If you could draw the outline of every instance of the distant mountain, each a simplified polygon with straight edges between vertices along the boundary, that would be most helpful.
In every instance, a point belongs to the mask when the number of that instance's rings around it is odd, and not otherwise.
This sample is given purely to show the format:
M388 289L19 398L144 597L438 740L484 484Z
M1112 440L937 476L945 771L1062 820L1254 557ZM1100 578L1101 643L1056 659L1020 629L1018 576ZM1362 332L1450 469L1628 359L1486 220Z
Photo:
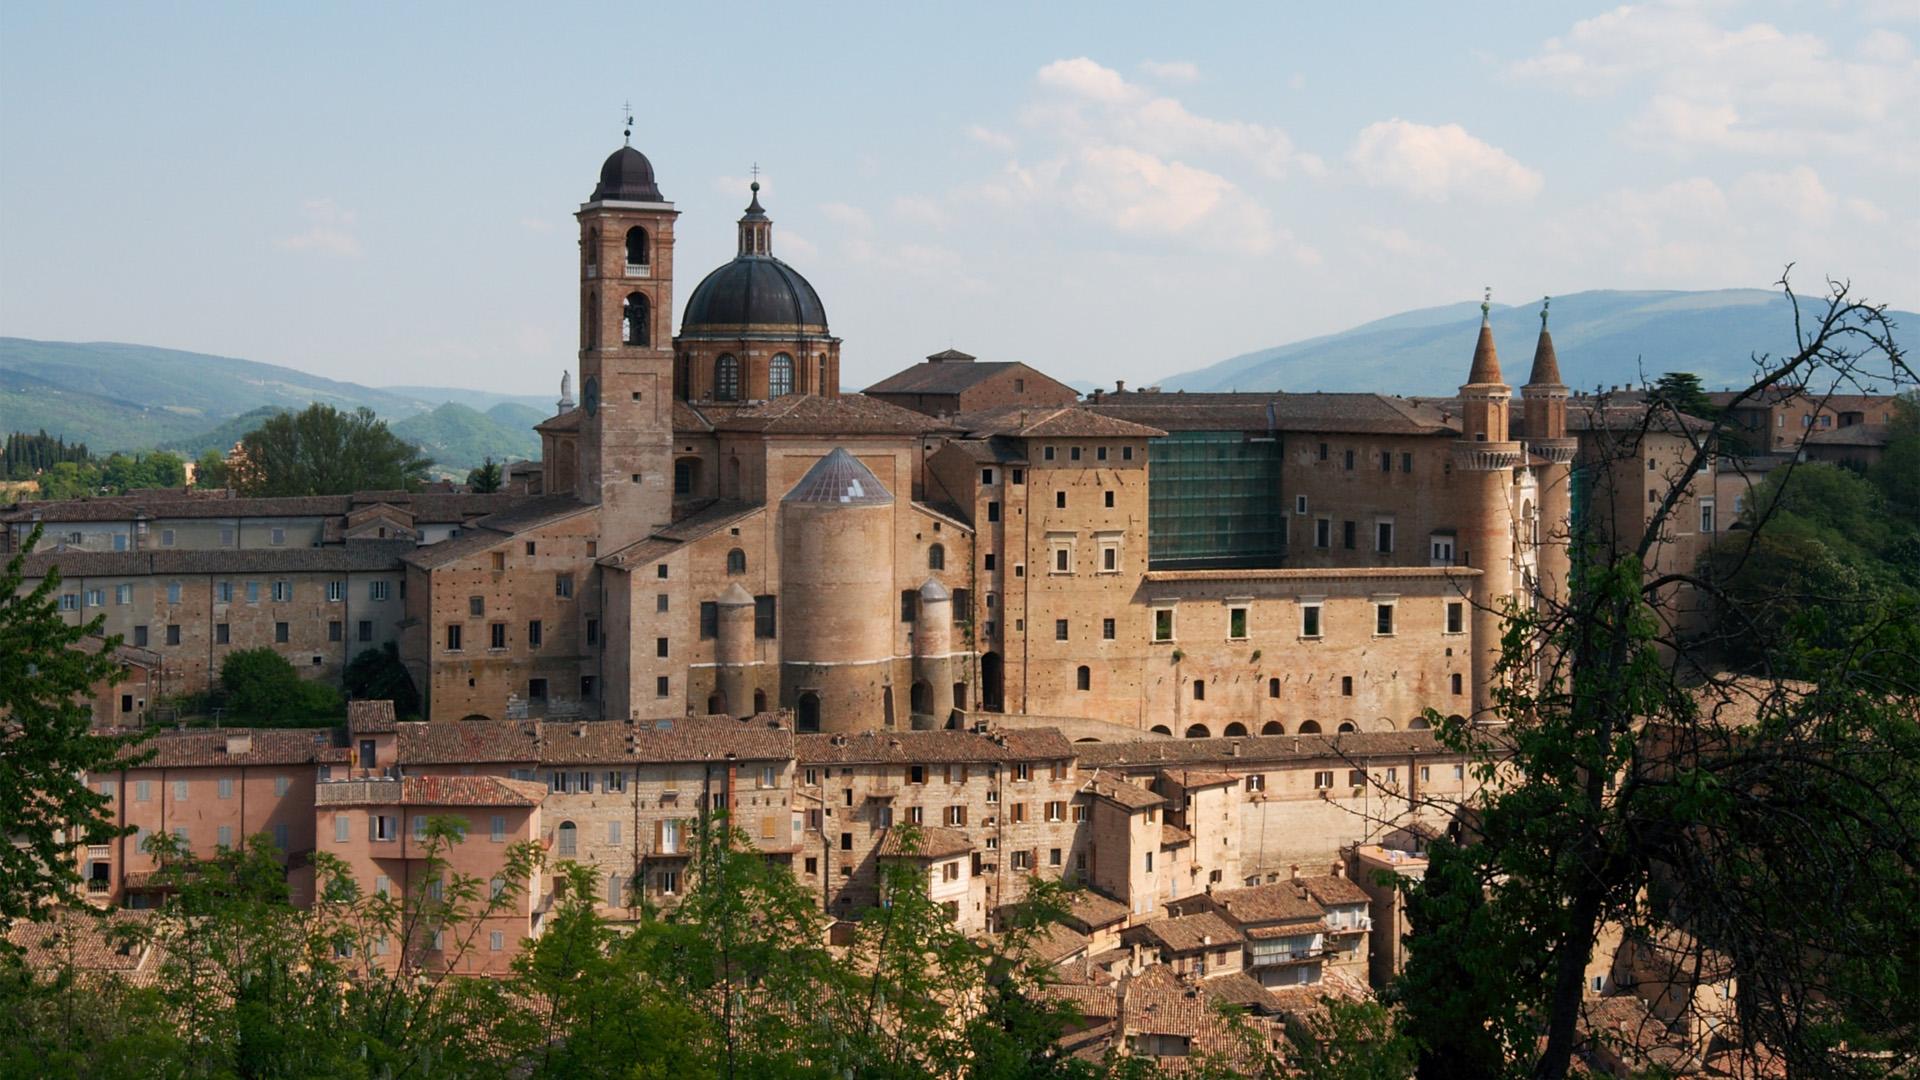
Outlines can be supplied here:
M420 446L435 461L436 471L464 477L466 470L481 464L488 455L503 464L512 459L538 458L540 450L539 439L530 429L530 423L516 426L493 416L453 402L449 402L429 412L392 423L391 428L396 435ZM506 403L495 408L535 411L524 406ZM546 417L535 416L533 423Z
M1672 371L1693 371L1710 390L1739 384L1751 374L1751 354L1788 351L1794 342L1791 305L1780 294L1762 290L1735 289L1697 292L1596 290L1552 298L1550 325L1563 378L1575 390L1635 383ZM1479 304L1465 303L1405 312L1334 334L1252 352L1161 380L1163 390L1377 391L1408 395L1453 393L1464 379L1476 339ZM1539 326L1539 304L1517 307L1494 305L1491 320L1506 380L1515 387L1526 381ZM1920 314L1890 311L1907 342L1920 330Z
M297 410L319 401L343 409L368 407L398 429L409 418L423 418L410 437L427 444L445 469L463 472L490 453L497 458L537 456L538 441L527 428L553 411L549 398L464 389L412 386L381 389L326 378L261 362L131 344L52 342L0 337L0 431L39 430L86 443L96 452L163 448L191 452L229 446L277 408ZM426 420L447 403L458 403L466 412Z

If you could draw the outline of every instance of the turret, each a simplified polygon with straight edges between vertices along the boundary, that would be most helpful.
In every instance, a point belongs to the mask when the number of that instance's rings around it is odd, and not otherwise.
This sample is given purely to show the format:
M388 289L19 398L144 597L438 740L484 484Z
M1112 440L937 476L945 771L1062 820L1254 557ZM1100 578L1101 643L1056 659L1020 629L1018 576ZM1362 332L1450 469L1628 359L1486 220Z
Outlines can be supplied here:
M1522 389L1528 452L1535 465L1539 501L1536 520L1527 523L1535 549L1536 589L1548 601L1565 600L1571 567L1571 466L1577 452L1578 442L1567 435L1567 404L1570 390L1563 383L1548 325L1550 298L1544 299L1540 314L1541 326L1529 380Z
M913 726L943 727L953 708L953 684L951 663L953 616L950 592L938 581L930 578L919 588L916 618L911 635L914 683L910 697Z
M719 707L724 714L738 717L752 714L751 670L755 646L754 598L736 581L716 599L717 619L715 650Z
M780 502L782 606L781 703L794 709L800 730L850 731L880 728L890 713L896 615L893 605L893 496L865 465L838 447L817 462Z
M1502 377L1490 323L1490 291L1482 306L1482 320L1467 383L1461 386L1462 433L1453 450L1454 481L1461 490L1456 505L1461 516L1460 536L1465 563L1482 571L1467 591L1472 610L1473 705L1477 720L1491 703L1493 678L1500 651L1503 611L1513 592L1514 569L1512 488L1514 469L1521 464L1521 447L1508 439L1511 390Z

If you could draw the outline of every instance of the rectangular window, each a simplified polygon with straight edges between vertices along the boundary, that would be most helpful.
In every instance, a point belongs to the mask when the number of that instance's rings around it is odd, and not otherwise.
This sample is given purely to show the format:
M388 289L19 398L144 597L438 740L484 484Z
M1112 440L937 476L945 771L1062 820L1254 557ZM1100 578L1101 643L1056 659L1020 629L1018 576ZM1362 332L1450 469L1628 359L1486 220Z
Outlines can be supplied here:
M328 640L331 642L340 642L344 640L344 624L338 620L330 620L328 626Z
M1401 455L1401 472L1410 474L1413 470L1414 455L1410 452L1403 452Z
M1394 633L1394 604L1388 603L1376 603L1376 627L1375 634L1380 635L1390 635Z
M115 604L120 607L132 603L133 589L132 584L120 584L115 587Z
M335 839L337 843L346 843L350 837L350 820L348 814L341 812L334 815Z
M489 950L495 952L503 951L505 942L505 935L503 931L490 931L489 938Z
M626 776L623 770L610 770L605 773L603 779L603 791L610 793L620 793L625 791L626 783Z
M718 606L716 601L702 601L699 608L699 635L702 640L711 640L717 638L718 616Z
M670 696L670 679L666 676L658 676L656 679L656 697L661 698L666 698Z
M1341 676L1341 692L1342 696L1351 697L1353 694L1353 676Z
M1069 620L1065 619L1057 619L1055 622L1055 639L1059 641L1065 641L1069 639Z
M1357 522L1350 520L1342 521L1342 531L1343 549L1354 550L1357 546Z
M1716 528L1715 515L1715 501L1711 498L1701 498L1699 502L1699 532L1706 534L1714 533Z
M1118 558L1118 547L1117 542L1103 541L1101 545L1101 572L1112 573L1119 571Z
M585 623L585 630L586 644L590 647L596 647L599 642L599 620L595 618L588 618Z
M1446 605L1446 633L1463 633L1464 625L1464 601L1449 601Z
M1463 694L1463 677L1461 673L1453 673L1450 677L1450 690L1452 694L1457 696Z
M181 628L179 624L168 624L166 631L166 643L170 646L177 646L181 644Z
M1232 640L1244 640L1247 636L1247 630L1248 608L1243 606L1229 607L1229 615L1228 638Z
M555 595L560 598L572 598L574 594L574 582L573 575L569 573L560 573L555 575Z
M1301 637L1316 638L1322 636L1322 606L1317 603L1301 605Z
M1329 518L1323 516L1316 519L1315 526L1315 548L1326 549L1330 548L1331 540L1331 522Z
M445 630L446 650L451 651L462 651L462 627L458 624L449 624Z
M987 521L991 523L1001 521L1000 504L996 501L991 501L987 503Z
M234 783L232 778L222 777L217 780L217 798L222 799L232 799L234 792Z
M1334 773L1330 770L1324 770L1314 772L1314 787L1318 790L1326 790L1332 788Z
M293 598L293 583L289 581L273 581L271 589L271 599L275 602L290 602Z
M270 529L270 545L277 546L284 545L286 538L285 528L275 527Z
M944 821L948 827L963 827L967 824L968 814L968 808L964 805L951 805L946 808Z
M530 678L528 684L528 695L531 700L542 701L548 699L548 680L544 678Z
M670 609L670 599L669 594L662 593L656 595L656 613L668 613Z
M214 639L216 644L224 645L230 643L230 624L223 622L215 624L214 631Z
M496 814L491 816L489 838L491 842L500 843L505 842L507 830L507 818L503 815Z
M1067 493L1063 490L1057 490L1055 493L1055 504L1057 509L1064 509L1067 505Z
M1053 551L1053 572L1064 574L1071 573L1071 549L1066 546L1056 546Z
M1102 621L1102 640L1115 640L1116 636L1116 620L1112 618L1104 618Z
M981 484L984 486L990 486L994 483L995 475L994 470L990 467L981 469Z
M1154 610L1154 640L1158 642L1174 641L1175 623L1174 619L1175 611L1171 608L1160 608Z
M177 780L172 782L172 798L175 803L181 803L189 800L189 782L184 780Z
M386 581L369 581L368 597L370 601L383 602L390 598L390 583Z
M343 602L346 597L346 582L337 580L326 582L326 599L330 602Z
M357 640L364 643L373 641L373 624L371 620L359 620L357 626Z
M757 595L754 599L755 637L761 639L774 639L777 635L777 606L776 597L772 595Z
M219 546L223 547L231 547L235 546L235 528L228 526L223 526L220 530Z
M996 553L986 553L983 557L983 569L988 572L995 571L997 564Z
M1344 466L1347 471L1352 471L1355 467L1356 455L1354 450L1349 449L1344 452Z
M1047 446L1043 448L1043 460L1050 461L1055 460L1056 454L1056 449L1052 446Z
M900 621L906 623L916 622L919 596L918 590L911 589L902 591L900 595Z
M1392 456L1390 452L1383 451L1380 455L1380 466L1382 473L1391 472L1392 466Z
M134 626L133 643L136 647L146 647L149 642L149 628L145 625L138 625Z
M290 623L282 621L274 623L274 639L276 643L288 643L290 640Z
M1378 521L1376 525L1376 553L1391 553L1394 549L1394 523L1389 521Z

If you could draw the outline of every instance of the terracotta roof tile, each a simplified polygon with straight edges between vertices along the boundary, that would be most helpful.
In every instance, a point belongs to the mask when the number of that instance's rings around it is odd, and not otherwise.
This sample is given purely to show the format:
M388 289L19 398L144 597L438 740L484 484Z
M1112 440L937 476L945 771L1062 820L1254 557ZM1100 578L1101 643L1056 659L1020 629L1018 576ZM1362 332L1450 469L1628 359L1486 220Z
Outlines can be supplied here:
M1046 437L1063 438L1155 438L1167 433L1158 428L1124 419L1078 405L1059 406L1006 406L955 416L954 423L976 437L998 436L1024 438Z
M1161 844L1162 848L1168 848L1191 844L1194 838L1192 833L1180 827L1170 824L1162 824Z
M538 724L541 764L644 762L759 761L785 761L793 756L794 734L773 717L763 714L746 721L725 717L689 717L652 721L549 721Z
M1126 905L1090 889L1081 889L1071 893L1067 922L1086 933L1125 921L1130 913Z
M1242 768L1256 763L1348 757L1355 758L1451 754L1427 729L1398 732L1362 732L1331 735L1319 734L1224 737L1201 739L1168 739L1078 744L1075 748L1083 767L1107 769L1144 769L1149 767L1210 764L1225 768Z
M928 826L917 828L917 845L912 852L904 851L906 830L899 827L886 828L877 853L880 857L891 857L921 859L939 859L968 854L974 850L974 844L964 833L941 827Z
M334 728L297 728L275 729L221 728L161 732L148 741L123 749L122 756L130 759L151 750L154 756L136 768L172 768L238 765L298 765L348 762L350 754L346 747L336 745Z
M1370 897L1357 883L1345 877L1330 875L1316 875L1301 878L1300 882L1315 901L1324 906L1330 905L1361 904L1370 903Z
M406 722L398 724L397 757L401 765L437 764L534 763L539 762L538 723L526 720L462 720L427 722Z
M1287 393L1278 391L1255 393L1130 393L1107 394L1085 407L1097 413L1170 431L1197 430L1237 430L1252 433L1318 432L1368 434L1455 435L1460 427L1432 407L1412 400L1374 393Z
M1240 778L1233 774L1217 770L1190 768L1171 768L1160 770L1161 776L1184 789L1192 790L1218 786L1238 785Z
M1165 804L1167 800L1151 791L1118 777L1096 773L1086 782L1086 790L1095 795L1131 812L1139 812Z
M1150 944L1178 953L1186 953L1244 941L1242 933L1214 913L1209 911L1194 914L1154 920L1129 928L1121 937L1128 943Z
M922 435L930 432L954 430L952 425L929 416L860 394L845 394L832 398L809 394L789 394L768 402L737 405L703 403L687 407L715 430L763 432L769 434L855 435L872 434Z
M917 363L893 374L866 388L865 394L957 394L1001 373L1015 369L1024 369L1042 378L1046 377L1023 363L1010 361L981 361L949 359L943 356L942 360Z
M1227 912L1228 916L1243 927L1253 924L1277 922L1318 921L1324 918L1325 911L1303 888L1290 881L1273 883L1239 889L1217 890L1208 895L1212 901Z
M57 568L63 577L119 577L182 574L260 574L314 572L374 572L400 569L401 559L415 548L408 540L358 541L339 546L238 549L168 549L132 552L94 552L84 551L36 552L26 558L25 571L29 577L44 576L49 568Z
M846 735L806 734L793 736L798 759L805 763L918 763L1005 762L1025 760L1065 760L1074 756L1075 747L1055 728L1007 729L983 734L959 731L866 732Z

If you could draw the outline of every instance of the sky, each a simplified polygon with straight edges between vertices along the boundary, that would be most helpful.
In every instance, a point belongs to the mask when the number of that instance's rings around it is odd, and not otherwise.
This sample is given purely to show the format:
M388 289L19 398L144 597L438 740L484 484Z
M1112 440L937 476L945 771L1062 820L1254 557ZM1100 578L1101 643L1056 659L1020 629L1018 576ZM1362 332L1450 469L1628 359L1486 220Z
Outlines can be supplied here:
M1567 4L516 4L113 5L16 1L0 5L0 336L134 342L259 360L380 387L413 383L546 395L575 361L577 236L571 215L587 197L632 102L634 139L678 210L675 309L705 272L731 258L750 171L757 163L778 254L815 284L843 346L843 382L858 388L948 346L1085 382L1135 384L1418 307L1480 298L1519 304L1580 290L1769 287L1790 261L1802 292L1833 274L1894 307L1920 308L1920 2L1712 2L1580 7Z

